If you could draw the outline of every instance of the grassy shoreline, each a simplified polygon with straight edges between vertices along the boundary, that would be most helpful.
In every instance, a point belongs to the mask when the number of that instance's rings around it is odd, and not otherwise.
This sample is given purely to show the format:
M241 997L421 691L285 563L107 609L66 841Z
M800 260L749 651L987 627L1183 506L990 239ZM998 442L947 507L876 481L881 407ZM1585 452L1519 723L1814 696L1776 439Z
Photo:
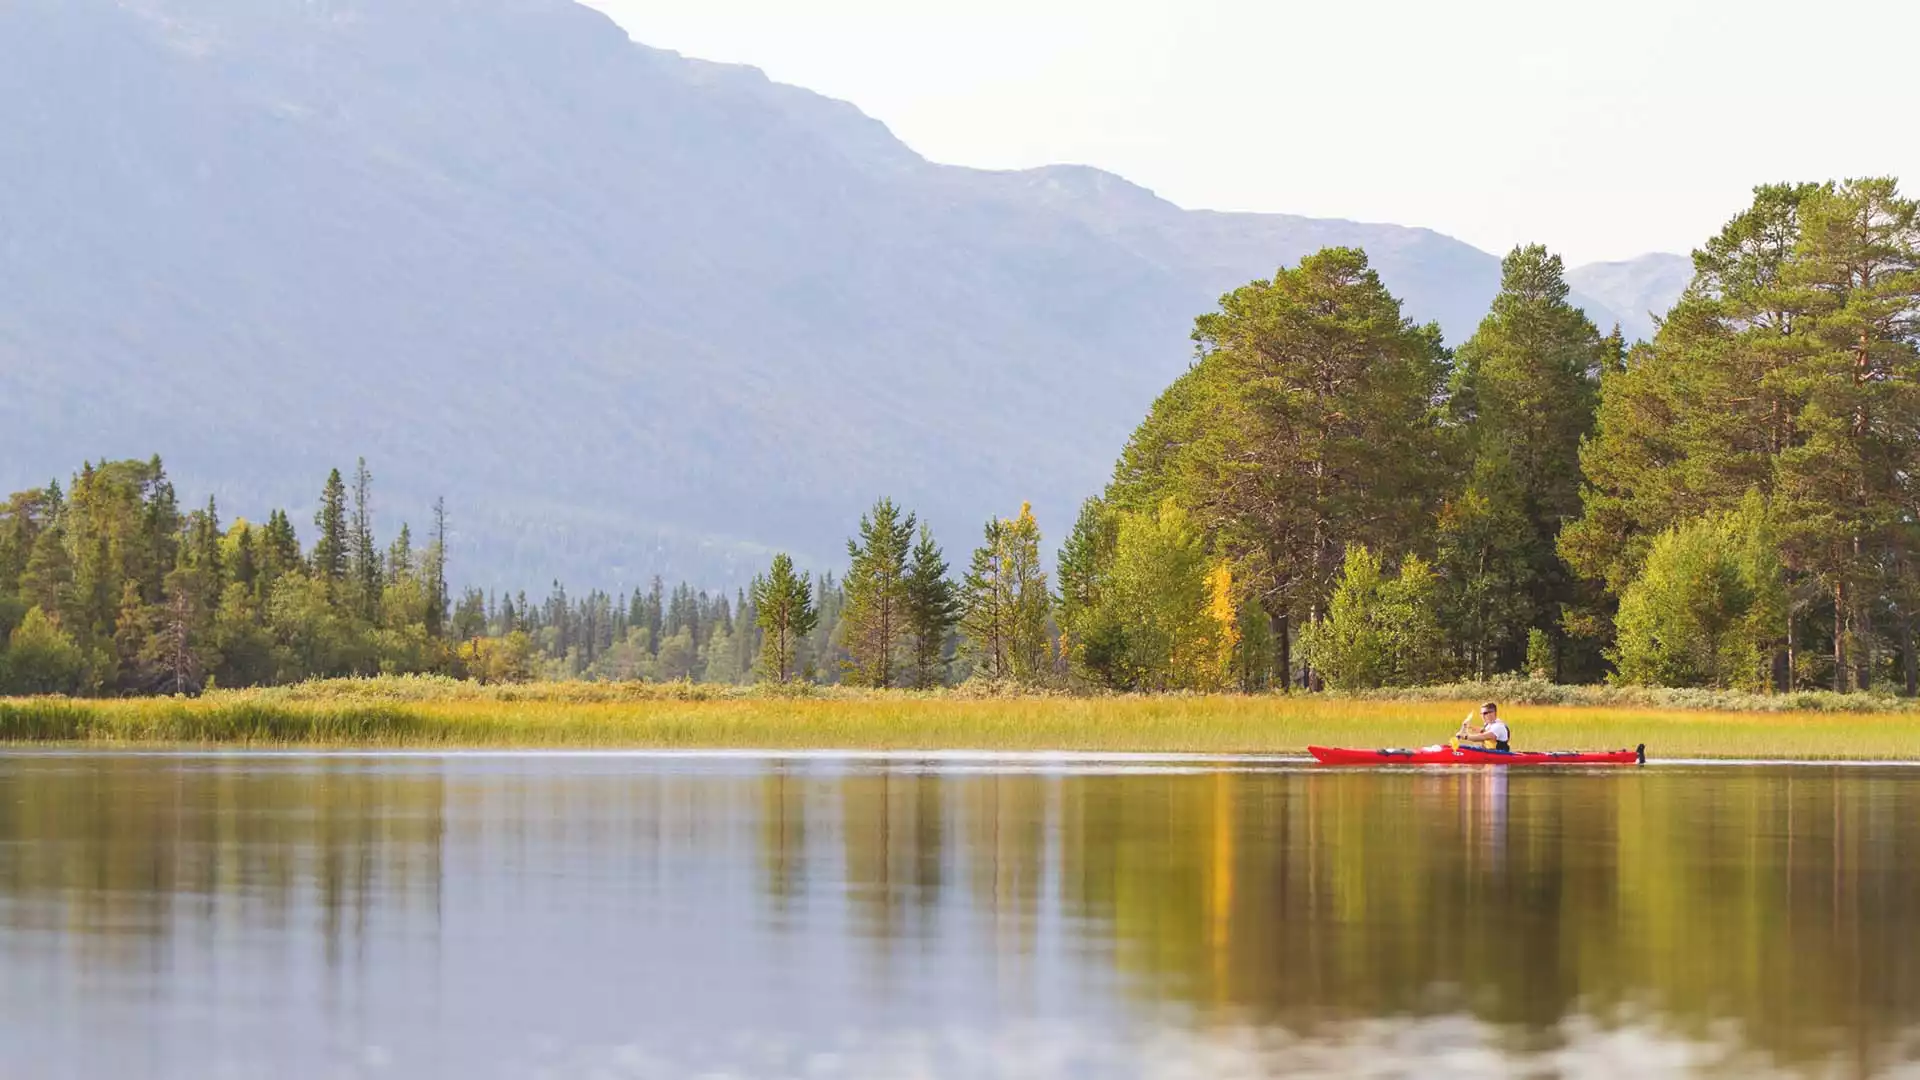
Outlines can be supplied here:
M219 692L197 699L0 699L0 743L114 747L198 745L339 748L514 748L1071 751L1300 754L1309 743L1354 746L1417 746L1443 741L1483 693L1392 699L1300 695L1112 697L837 691L787 695L677 686L558 684L528 687L481 687L438 680L367 680L268 690ZM1841 760L1920 760L1920 712L1896 707L1885 711L1723 710L1628 704L1530 704L1506 694L1518 744L1530 748L1612 748L1647 743L1650 758L1725 758Z

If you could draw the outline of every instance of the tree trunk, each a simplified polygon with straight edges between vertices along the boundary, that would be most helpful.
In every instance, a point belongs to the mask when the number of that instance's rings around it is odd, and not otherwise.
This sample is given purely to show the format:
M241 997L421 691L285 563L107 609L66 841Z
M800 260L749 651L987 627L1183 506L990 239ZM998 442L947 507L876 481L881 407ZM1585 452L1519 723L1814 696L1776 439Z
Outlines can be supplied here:
M1912 697L1920 692L1920 659L1916 658L1914 650L1914 618L1910 613L1901 618L1901 645L1905 696Z
M1785 661L1785 669L1776 683L1785 692L1793 692L1796 688L1796 678L1795 665L1797 656L1796 624L1792 610L1791 596L1789 597L1786 626Z
M1836 581L1834 587L1833 690L1838 693L1846 693L1848 688L1848 660L1846 646L1846 628L1847 607L1844 582Z
M1855 668L1854 689L1861 691L1868 691L1872 686L1875 655L1870 614L1856 593L1854 604L1855 609L1848 621L1856 639L1854 649Z
M1318 693L1323 687L1323 681L1318 671L1309 663L1303 661L1301 675L1301 683L1303 688L1311 693ZM1320 624L1321 618L1317 605L1310 613L1310 628L1317 630Z
M1874 652L1870 613L1864 596L1860 590L1855 590L1851 598L1852 609L1849 614L1849 625L1855 639L1854 648L1856 670L1855 689L1862 691L1870 690L1874 660ZM1857 534L1852 540L1855 565L1860 565L1862 554L1862 539Z
M1284 613L1276 616L1270 614L1270 623L1277 642L1277 660L1279 683L1282 692L1290 694L1293 687L1291 664L1290 616Z

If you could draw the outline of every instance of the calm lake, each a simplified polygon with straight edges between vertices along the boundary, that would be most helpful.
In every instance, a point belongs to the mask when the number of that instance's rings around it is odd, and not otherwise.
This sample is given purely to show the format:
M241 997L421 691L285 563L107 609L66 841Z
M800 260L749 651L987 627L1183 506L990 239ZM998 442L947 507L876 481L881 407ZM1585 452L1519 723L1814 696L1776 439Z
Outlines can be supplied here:
M0 1077L1249 1077L1279 1075L1878 1075L1915 1071L1920 1057L1920 768L1655 766L1573 772L1329 770L1275 763L621 755L214 756L16 754L0 762Z

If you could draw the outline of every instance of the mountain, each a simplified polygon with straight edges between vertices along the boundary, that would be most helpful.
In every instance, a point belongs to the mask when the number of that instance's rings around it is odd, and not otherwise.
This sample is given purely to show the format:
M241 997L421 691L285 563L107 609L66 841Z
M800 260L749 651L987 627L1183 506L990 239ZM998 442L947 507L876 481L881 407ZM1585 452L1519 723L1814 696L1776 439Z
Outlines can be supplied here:
M835 566L860 511L883 492L924 513L959 561L983 520L1031 501L1055 541L1158 392L1191 359L1190 322L1229 289L1326 244L1362 245L1413 318L1438 320L1455 343L1471 332L1498 283L1495 258L1430 230L1280 216L1185 211L1115 176L1078 166L994 173L929 164L852 106L771 82L755 70L705 63L637 45L604 16L566 0L9 0L0 11L0 487L39 485L90 458L164 454L184 494L216 493L228 513L311 507L327 469L369 458L383 530L446 496L454 523L457 577L533 588L552 576L613 587L658 573L738 582L781 548L820 568Z
M1655 329L1654 319L1665 314L1685 290L1694 275L1690 257L1655 252L1626 261L1594 263L1571 269L1566 276L1570 286L1618 314L1627 340L1651 339Z

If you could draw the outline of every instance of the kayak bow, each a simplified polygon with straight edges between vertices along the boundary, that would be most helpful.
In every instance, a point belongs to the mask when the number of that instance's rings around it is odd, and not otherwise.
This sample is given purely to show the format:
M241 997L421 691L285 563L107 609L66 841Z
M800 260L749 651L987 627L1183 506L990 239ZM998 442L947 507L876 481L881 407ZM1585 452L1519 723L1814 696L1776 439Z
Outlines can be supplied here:
M1446 746L1436 746L1417 749L1390 749L1368 750L1311 746L1307 749L1319 763L1329 765L1360 766L1404 765L1487 765L1510 766L1595 765L1622 765L1645 764L1645 748L1643 743L1636 748L1611 751L1578 751L1534 752L1500 751L1468 746L1456 749Z

